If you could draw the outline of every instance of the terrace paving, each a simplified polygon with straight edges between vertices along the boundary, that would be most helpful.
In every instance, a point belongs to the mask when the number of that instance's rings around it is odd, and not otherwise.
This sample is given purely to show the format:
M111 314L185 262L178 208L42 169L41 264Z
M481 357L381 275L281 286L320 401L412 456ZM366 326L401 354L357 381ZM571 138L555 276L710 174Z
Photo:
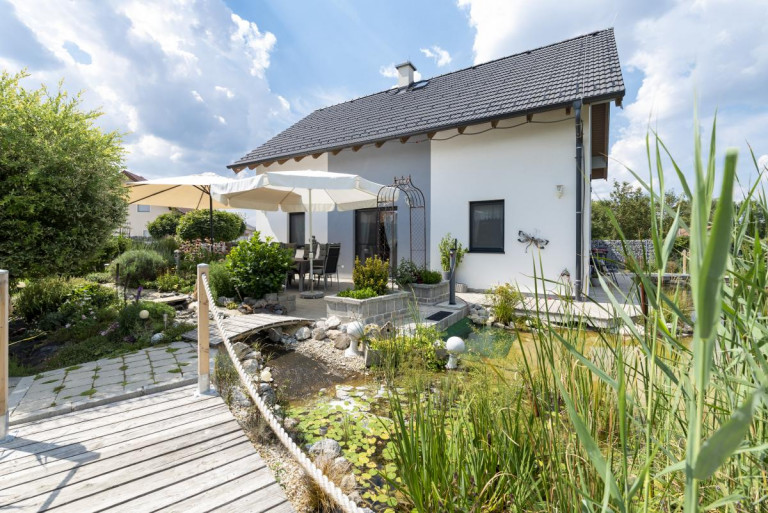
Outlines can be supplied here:
M108 403L192 384L197 381L197 349L195 344L188 342L175 342L148 348L115 358L98 360L63 369L59 369L20 379L10 395L10 425L18 424Z

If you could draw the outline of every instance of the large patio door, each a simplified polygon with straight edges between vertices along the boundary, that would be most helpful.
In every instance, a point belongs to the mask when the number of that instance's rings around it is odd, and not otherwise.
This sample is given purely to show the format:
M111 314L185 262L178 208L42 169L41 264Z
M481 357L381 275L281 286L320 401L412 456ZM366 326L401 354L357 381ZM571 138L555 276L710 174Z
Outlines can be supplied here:
M397 236L396 209L379 210L375 209L361 209L355 211L355 256L364 262L368 258L377 255L384 260L388 260L396 265L397 259Z

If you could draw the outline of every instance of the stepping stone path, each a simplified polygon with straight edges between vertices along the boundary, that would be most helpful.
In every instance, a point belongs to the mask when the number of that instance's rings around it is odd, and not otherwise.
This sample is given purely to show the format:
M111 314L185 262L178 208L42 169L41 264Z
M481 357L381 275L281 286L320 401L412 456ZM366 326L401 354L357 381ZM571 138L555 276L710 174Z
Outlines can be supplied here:
M197 349L195 344L184 342L175 342L167 345L151 347L115 358L105 359L41 373L33 377L25 377L17 384L10 397L10 423L14 424L48 417L126 398L138 396L191 384L197 382Z

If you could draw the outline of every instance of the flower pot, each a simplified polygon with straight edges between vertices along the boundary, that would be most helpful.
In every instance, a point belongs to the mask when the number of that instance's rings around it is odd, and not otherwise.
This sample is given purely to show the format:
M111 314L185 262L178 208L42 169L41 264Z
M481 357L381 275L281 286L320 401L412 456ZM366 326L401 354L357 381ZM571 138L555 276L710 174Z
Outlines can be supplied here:
M450 275L451 275L450 271L442 271L442 274L443 280L448 281L450 280Z

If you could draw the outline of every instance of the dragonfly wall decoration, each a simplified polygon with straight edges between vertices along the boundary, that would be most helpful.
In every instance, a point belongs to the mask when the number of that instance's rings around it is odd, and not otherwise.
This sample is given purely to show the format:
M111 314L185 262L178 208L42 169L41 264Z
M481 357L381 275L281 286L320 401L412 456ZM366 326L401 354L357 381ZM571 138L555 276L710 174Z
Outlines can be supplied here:
M537 237L520 230L518 233L518 241L522 243L527 244L525 250L527 254L528 247L534 246L539 249L544 249L549 242L549 240Z

